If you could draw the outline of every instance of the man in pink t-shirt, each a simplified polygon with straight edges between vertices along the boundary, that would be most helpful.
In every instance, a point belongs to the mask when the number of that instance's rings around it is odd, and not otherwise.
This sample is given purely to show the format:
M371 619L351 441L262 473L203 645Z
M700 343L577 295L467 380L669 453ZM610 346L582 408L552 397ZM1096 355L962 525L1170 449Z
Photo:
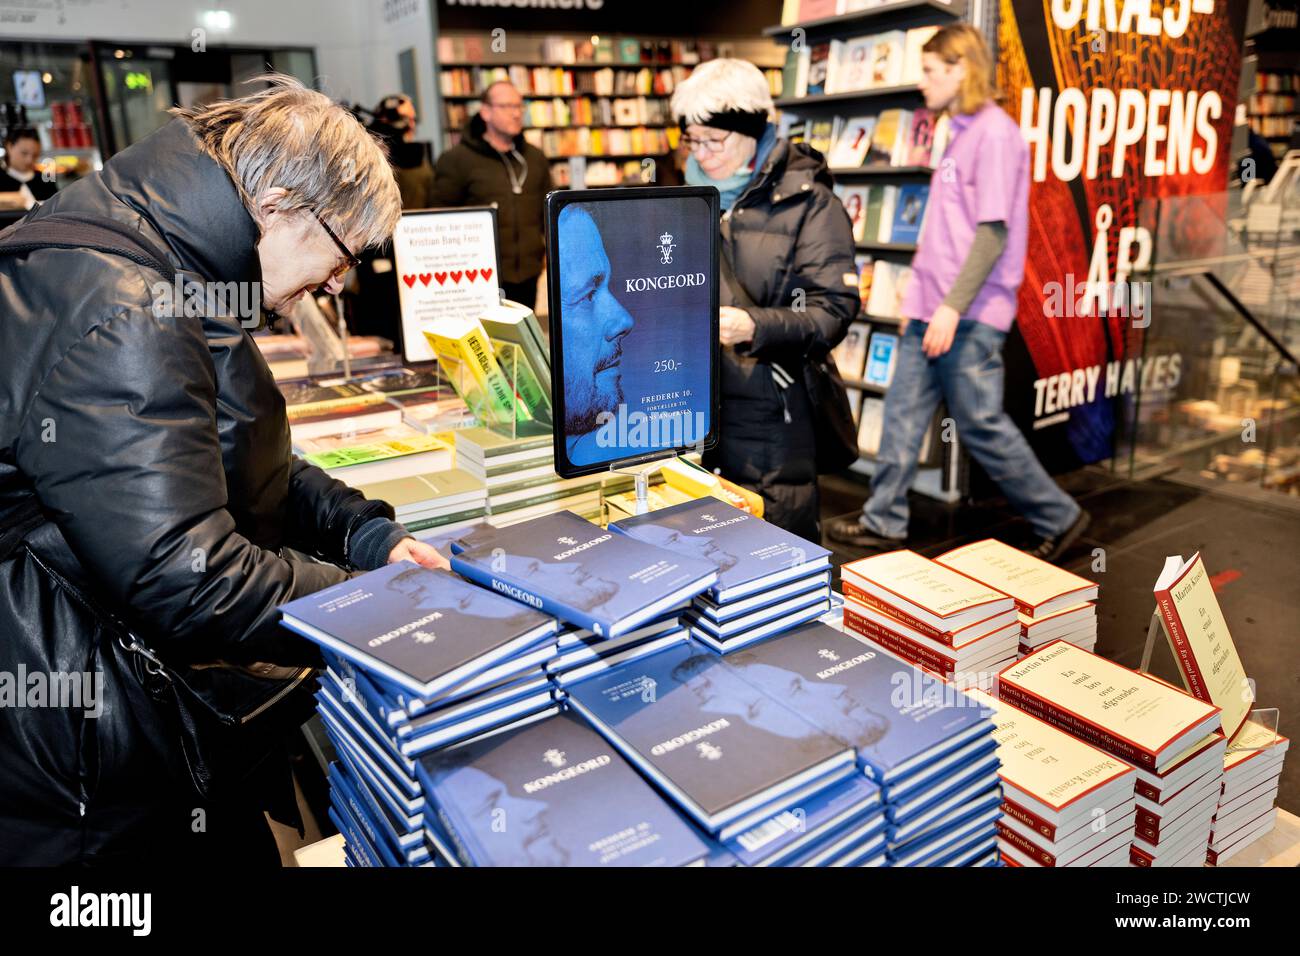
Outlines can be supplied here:
M832 540L861 548L892 549L907 544L908 491L914 479L923 438L940 400L946 401L960 440L1040 537L1032 553L1055 562L1085 531L1090 516L1048 476L1020 431L1003 410L1003 341L1015 318L1026 253L1029 152L1015 122L993 101L991 56L980 32L967 24L954 24L941 29L923 46L921 91L930 110L949 113L951 134L947 148L931 179L927 211L901 308L903 324L896 370L885 400L883 431L870 493L861 514L832 521L826 531Z

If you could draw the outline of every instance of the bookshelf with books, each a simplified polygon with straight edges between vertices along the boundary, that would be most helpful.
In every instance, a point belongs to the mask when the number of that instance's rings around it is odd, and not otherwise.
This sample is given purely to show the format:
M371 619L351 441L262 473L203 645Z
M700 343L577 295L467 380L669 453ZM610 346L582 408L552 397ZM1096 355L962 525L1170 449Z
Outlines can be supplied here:
M679 135L669 106L672 93L698 63L720 56L735 56L750 60L766 70L774 97L781 92L781 48L769 40L750 38L681 39L677 38L554 34L510 34L508 50L494 50L491 39L482 33L446 33L439 37L437 51L444 149L457 143L462 127L478 112L481 91L494 81L509 80L525 98L525 137L549 157L555 186L635 185L646 181L644 159L664 159L678 147Z
M794 141L804 141L825 155L853 227L862 311L836 356L858 424L860 457L852 470L871 474L881 435L884 399L888 390L900 335L899 294L910 273L909 262L916 250L928 200L928 181L942 156L948 141L948 120L925 109L919 90L921 48L940 26L966 16L966 2L935 0L785 0L781 24L765 28L764 34L787 45L781 97L777 98L782 134ZM945 410L940 407L927 434L914 490L949 502L958 499L964 470L957 443L940 441Z

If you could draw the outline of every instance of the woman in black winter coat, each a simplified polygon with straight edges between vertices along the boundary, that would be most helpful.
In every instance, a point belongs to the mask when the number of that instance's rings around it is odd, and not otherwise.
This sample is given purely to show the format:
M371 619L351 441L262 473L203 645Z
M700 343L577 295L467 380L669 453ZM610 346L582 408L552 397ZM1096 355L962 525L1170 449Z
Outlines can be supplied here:
M859 308L851 223L831 189L832 179L823 157L810 147L780 139L768 118L773 105L765 76L746 60L720 59L704 63L673 93L672 108L690 154L685 172L688 185L714 185L721 194L722 255L734 273L734 284L721 283L722 411L720 442L705 461L723 476L762 495L767 520L815 542L820 539L813 409L804 384L804 362L822 357L841 341Z
M262 810L294 807L284 740L309 713L315 646L280 626L277 606L347 580L351 573L408 557L430 567L443 564L429 546L410 538L383 501L373 501L291 454L284 401L249 330L319 285L335 293L359 250L386 240L400 216L400 196L382 149L346 109L282 76L251 97L191 109L40 206L0 238L15 243L0 254L0 865L127 863L246 866L280 861ZM186 703L201 730L189 734L174 698L182 683L203 699ZM14 686L16 673L59 683L59 699ZM238 732L215 727L204 715L207 704L240 722Z

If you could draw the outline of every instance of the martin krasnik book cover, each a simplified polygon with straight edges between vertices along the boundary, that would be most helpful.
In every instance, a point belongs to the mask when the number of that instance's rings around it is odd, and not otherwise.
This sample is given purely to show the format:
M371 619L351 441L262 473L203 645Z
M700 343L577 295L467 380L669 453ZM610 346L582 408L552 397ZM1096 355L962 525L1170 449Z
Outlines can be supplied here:
M852 752L782 703L740 679L718 657L696 643L686 642L566 685L570 703L712 834L753 812L771 808L756 823L780 810L779 798L820 779L827 785L852 771Z
M701 593L716 581L717 571L713 563L676 554L608 531L572 513L560 512L520 523L452 556L451 561L455 571L491 589L605 638L620 635Z
M487 590L446 571L429 569L403 560L282 605L283 625L365 668L371 669L411 692L426 697L450 688L497 662L551 637L559 627L552 617Z
M718 583L709 591L714 600L726 600L717 596L739 597L780 582L808 574L828 564L830 551L717 499L705 498L613 522L609 528L620 533L674 552L710 561L718 567Z
M573 714L562 713L519 728L484 737L422 758L416 770L437 808L440 823L455 835L464 863L477 866L596 867L685 866L704 858L708 848L676 813L601 736Z
M885 653L881 653L827 625L817 621L723 658L737 677L783 702L828 734L852 746L873 780L887 784L922 769L928 762L994 730L992 722L978 703L955 688Z

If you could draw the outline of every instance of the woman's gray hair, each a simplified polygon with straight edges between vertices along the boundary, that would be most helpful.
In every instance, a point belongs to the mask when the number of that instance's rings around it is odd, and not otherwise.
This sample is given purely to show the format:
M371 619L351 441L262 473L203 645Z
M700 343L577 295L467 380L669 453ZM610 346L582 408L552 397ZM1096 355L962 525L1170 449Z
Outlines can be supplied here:
M347 109L288 75L271 74L255 79L269 86L249 96L188 108L176 108L171 111L189 123L203 150L224 168L233 181L251 215L258 219L258 198L269 188L282 187L289 193L279 207L285 210L305 209L320 215L337 235L358 244L353 253L389 240L401 214L401 196L383 145Z
M671 98L670 106L674 119L689 124L708 125L708 119L716 114L732 111L772 113L773 102L767 78L755 65L747 61L733 58L721 58L708 61L695 68L689 77L677 86Z

